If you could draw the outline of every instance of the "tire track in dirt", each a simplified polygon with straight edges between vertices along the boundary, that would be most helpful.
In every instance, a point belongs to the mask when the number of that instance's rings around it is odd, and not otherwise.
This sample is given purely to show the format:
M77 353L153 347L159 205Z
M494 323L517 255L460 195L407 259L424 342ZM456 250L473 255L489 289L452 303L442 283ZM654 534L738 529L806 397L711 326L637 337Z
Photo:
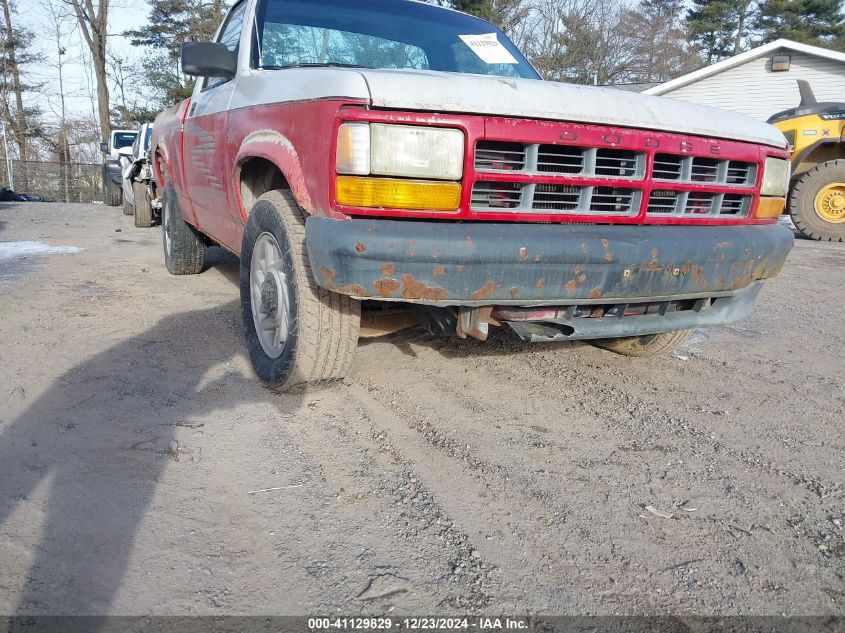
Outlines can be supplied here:
M683 486L707 490L723 488L724 501L716 513L694 527L692 536L697 542L719 546L724 557L730 555L722 542L725 534L751 534L747 527L765 531L765 527L737 522L738 513L729 511L731 498L742 508L749 507L755 495L770 494L779 487L772 482L754 484L753 490L737 490L727 473L736 472L738 464L811 493L811 499L789 503L800 507L797 514L809 515L812 523L824 522L837 505L835 483L776 465L747 448L729 446L700 424L694 412L668 411L649 388L625 391L617 386L620 377L602 375L603 369L583 360L596 350L575 347L562 353L525 351L509 342L492 341L494 348L476 359L458 344L433 342L425 336L411 336L403 343L417 355L416 362L439 366L440 372L423 378L433 395L427 398L416 387L419 372L406 372L407 358L391 352L387 345L380 363L392 366L390 374L364 367L356 376L382 404L391 406L410 428L424 436L437 437L437 433L451 438L449 443L428 440L449 458L465 461L485 478L508 476L508 470L501 461L489 459L499 444L480 420L497 420L526 417L524 409L575 412L581 420L599 416L603 423L594 439L608 449L604 456L575 458L576 464L587 473L583 492L594 493L601 477L595 473L615 464L620 471L640 467L652 471L654 457L693 455L701 471ZM576 516L566 527L583 537L589 532L594 515L588 511L582 521L577 515L584 512L584 502L570 496L567 500ZM817 565L818 537L809 534L809 540L793 554ZM508 493L515 499L530 497L517 476L513 478ZM422 406L413 411L394 405L398 402L423 402ZM525 451L525 443L513 442L507 445L508 450ZM498 427L492 433L497 441L510 430ZM539 459L537 455L520 455L517 463ZM561 499L551 494L551 505L561 505ZM502 347L507 356L496 357L496 347ZM653 552L655 560L665 554L657 547ZM595 447L580 445L588 456ZM678 575L681 581L687 570L679 568Z
M550 561L547 547L525 547L526 542L541 542L534 535L545 530L564 528L565 519L559 511L536 497L527 496L512 486L500 467L482 462L471 453L466 453L426 423L387 400L379 389L353 384L348 394L362 415L358 417L369 425L371 436L379 442L383 449L393 455L421 480L448 514L465 533L475 536L476 558L494 569L506 586L518 586L539 596L543 594L542 571ZM564 593L558 597L559 604L567 601ZM503 603L500 596L494 603L501 607Z
M430 596L417 598L424 604L435 602L445 609L453 609L457 612L476 612L491 604L490 590L498 584L498 570L484 561L470 537L433 492L429 490L426 480L403 454L387 442L379 429L372 426L364 408L350 406L351 395L341 386L334 391L321 392L316 406L297 414L297 423L284 430L319 468L329 487L338 491L338 501L347 501L348 515L342 517L352 531L368 530L393 543L385 550L408 550L406 555L411 565L394 573L410 576L409 589ZM386 603L382 600L367 600L365 609L379 613ZM378 522L362 521L362 516L376 518Z

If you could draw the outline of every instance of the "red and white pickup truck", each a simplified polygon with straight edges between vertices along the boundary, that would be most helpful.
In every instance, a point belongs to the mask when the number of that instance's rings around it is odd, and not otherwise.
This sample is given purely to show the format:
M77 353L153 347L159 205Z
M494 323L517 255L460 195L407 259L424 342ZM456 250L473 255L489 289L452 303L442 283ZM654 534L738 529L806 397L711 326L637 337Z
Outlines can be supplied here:
M504 34L488 23L461 13L410 0L240 0L230 10L213 43L187 43L181 52L184 72L200 77L192 98L160 114L154 125L154 173L163 193L163 239L167 269L174 274L200 273L206 246L219 245L241 256L240 289L247 346L257 375L274 388L290 388L343 377L350 368L359 333L394 330L408 323L407 315L438 331L485 340L490 326L509 328L530 342L587 339L624 354L646 355L672 348L694 328L726 323L750 315L763 280L778 274L792 245L792 233L777 224L790 178L785 139L774 127L733 113L622 91L545 82Z

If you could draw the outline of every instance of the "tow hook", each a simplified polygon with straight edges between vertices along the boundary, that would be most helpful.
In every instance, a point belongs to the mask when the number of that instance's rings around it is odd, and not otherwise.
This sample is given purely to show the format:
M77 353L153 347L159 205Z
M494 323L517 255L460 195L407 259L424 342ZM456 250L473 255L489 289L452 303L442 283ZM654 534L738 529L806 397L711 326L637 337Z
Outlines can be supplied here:
M456 333L459 338L465 339L469 336L485 342L488 338L490 319L493 310L493 306L471 307L466 307L462 306L458 308Z

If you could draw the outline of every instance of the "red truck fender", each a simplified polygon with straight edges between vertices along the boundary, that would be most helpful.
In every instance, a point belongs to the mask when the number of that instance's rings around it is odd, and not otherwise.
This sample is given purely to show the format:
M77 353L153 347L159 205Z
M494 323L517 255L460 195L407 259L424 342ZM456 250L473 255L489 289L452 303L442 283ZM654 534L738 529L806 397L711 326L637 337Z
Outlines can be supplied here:
M245 221L248 213L241 190L241 168L249 159L258 158L265 159L277 167L288 184L292 194L298 205L310 214L314 214L314 208L299 158L293 145L285 136L274 130L266 129L252 132L243 141L235 158L233 178L233 188L239 210Z
M166 144L162 143L154 148L152 165L153 175L158 186L163 189L166 184L167 179L165 175L170 173L170 161L168 155Z

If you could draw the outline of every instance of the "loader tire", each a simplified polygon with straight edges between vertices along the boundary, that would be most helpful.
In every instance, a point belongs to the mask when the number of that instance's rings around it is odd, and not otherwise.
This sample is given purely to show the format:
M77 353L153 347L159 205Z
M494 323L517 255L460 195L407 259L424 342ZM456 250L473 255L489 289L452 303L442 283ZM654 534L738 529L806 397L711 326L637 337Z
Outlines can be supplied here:
M814 240L840 242L845 241L845 159L838 159L819 164L798 177L793 184L788 201L788 207L793 223L803 236Z

